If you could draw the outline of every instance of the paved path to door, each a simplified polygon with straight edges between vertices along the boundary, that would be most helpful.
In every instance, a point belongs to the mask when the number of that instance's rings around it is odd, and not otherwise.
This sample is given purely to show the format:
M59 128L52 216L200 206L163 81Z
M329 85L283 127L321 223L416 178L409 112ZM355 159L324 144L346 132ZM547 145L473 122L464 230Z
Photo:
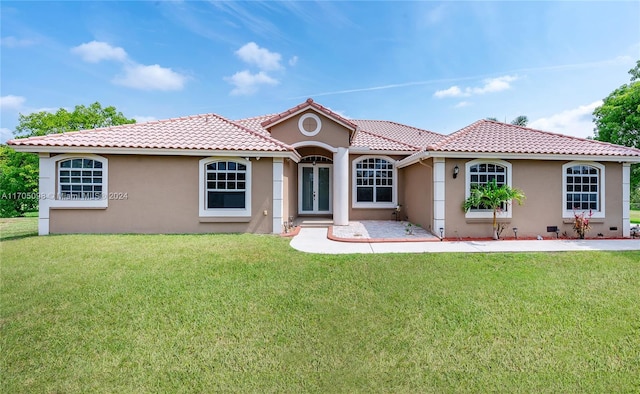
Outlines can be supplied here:
M291 246L300 251L309 253L332 254L375 253L431 253L454 252L474 253L483 252L546 252L569 251L619 251L640 250L640 239L610 240L599 239L581 240L509 240L489 241L399 242L344 242L334 241L327 238L328 227L302 227L298 235L291 239Z

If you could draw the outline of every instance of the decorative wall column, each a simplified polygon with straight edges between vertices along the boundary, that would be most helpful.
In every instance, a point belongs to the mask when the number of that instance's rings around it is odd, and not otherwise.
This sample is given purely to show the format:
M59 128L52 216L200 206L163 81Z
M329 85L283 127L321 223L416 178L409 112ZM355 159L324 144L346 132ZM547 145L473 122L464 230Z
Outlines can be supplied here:
M39 235L49 235L49 227L50 209L51 201L55 199L55 162L50 157L49 153L39 153L39 208L38 231Z
M283 206L284 202L283 195L283 179L284 165L283 158L273 158L273 197L272 220L272 233L279 234L283 231L283 216L284 208Z
M630 163L623 163L622 166L622 227L623 237L630 238Z
M333 155L333 219L334 225L349 225L349 149L340 147Z
M440 228L444 229L446 237L445 218L445 158L433 158L433 199L434 203L433 212L433 225L432 232L439 236L440 234Z

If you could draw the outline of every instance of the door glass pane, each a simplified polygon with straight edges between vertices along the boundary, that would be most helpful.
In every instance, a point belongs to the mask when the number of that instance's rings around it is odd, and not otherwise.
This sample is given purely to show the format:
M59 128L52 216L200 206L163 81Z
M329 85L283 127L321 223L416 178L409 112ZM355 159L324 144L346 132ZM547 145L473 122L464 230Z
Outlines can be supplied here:
M330 198L329 194L330 178L330 172L329 168L325 167L319 167L318 170L318 211L329 211L329 204Z
M312 167L303 167L302 170L303 171L302 176L302 211L313 211L313 193L314 185L313 178L314 172Z

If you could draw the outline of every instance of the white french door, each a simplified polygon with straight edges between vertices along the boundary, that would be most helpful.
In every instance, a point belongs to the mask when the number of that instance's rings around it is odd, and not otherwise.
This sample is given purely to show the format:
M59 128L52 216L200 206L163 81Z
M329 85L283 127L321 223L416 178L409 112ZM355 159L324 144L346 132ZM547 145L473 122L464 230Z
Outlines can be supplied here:
M299 164L298 172L299 176L298 199L299 203L298 214L330 214L332 211L332 200L331 195L332 191L331 184L331 180L332 164L306 164Z

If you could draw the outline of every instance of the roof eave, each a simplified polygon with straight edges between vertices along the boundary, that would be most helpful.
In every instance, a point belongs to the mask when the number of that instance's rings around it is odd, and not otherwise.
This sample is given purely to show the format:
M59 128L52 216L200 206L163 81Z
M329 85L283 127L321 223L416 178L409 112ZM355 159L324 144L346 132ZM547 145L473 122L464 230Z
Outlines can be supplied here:
M113 154L136 155L152 155L175 156L213 156L236 157L277 157L288 158L296 162L301 159L300 155L294 150L288 151L271 151L249 150L190 149L158 148L119 148L97 147L79 147L57 146L38 146L16 145L9 145L15 150L19 152L36 153L65 153L88 154Z

